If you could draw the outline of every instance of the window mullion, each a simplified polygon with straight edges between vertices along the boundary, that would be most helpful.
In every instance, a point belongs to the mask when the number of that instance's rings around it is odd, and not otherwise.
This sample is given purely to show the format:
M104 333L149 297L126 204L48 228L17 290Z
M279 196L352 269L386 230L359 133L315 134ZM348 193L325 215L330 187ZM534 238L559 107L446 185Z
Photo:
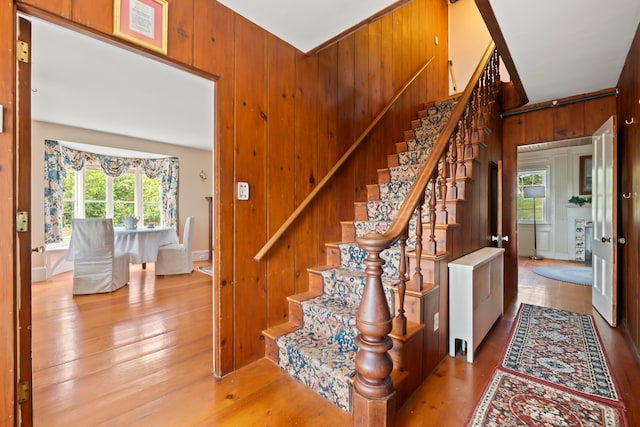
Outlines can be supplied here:
M84 168L76 172L76 192L75 196L76 200L75 216L78 218L85 218L85 170Z
M107 176L106 183L106 218L114 218L114 211L113 188L113 179L111 176Z
M144 222L143 191L143 171L139 170L135 172L134 203L134 211L136 216L139 216L142 221L141 225L145 225Z

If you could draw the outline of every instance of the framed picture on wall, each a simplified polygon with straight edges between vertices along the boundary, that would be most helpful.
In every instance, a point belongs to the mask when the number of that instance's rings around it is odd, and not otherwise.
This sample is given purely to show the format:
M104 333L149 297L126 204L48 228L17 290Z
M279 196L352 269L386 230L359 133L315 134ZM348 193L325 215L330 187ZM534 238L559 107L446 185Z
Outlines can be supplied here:
M586 156L580 156L579 161L579 195L592 195L592 155Z
M114 0L114 35L122 38L147 48L166 54L167 52L167 42L168 4L166 0Z

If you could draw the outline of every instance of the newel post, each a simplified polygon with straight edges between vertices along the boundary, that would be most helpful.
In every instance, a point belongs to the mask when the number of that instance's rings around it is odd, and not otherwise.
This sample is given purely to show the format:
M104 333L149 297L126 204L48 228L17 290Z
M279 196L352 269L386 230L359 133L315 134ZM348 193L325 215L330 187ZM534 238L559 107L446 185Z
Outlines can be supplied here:
M356 342L358 349L355 361L356 373L354 381L353 412L353 426L393 426L395 419L395 392L390 375L394 364L388 351L394 346L388 334L392 331L392 320L388 304L384 292L381 277L383 272L382 266L385 262L379 255L391 242L380 234L373 232L358 239L359 246L367 252L365 272L367 277L364 291L355 322L359 332Z

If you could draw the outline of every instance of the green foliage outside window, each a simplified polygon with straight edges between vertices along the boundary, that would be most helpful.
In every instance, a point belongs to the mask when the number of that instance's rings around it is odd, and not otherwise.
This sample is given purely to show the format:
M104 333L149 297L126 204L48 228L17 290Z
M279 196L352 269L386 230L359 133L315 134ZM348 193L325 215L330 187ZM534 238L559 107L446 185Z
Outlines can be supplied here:
M63 237L67 237L71 235L71 223L74 216L75 209L74 186L75 188L76 175L75 171L68 170L66 175L65 184L65 189L63 197L63 212L62 216L63 232Z
M124 225L123 216L135 216L135 179L134 175L129 174L125 174L113 179L113 221L116 226Z
M106 175L99 170L95 169L85 169L85 218L102 218L106 217Z
M161 220L160 215L160 204L161 200L160 187L160 183L158 179L152 180L145 175L143 179L143 198L144 224L160 225Z

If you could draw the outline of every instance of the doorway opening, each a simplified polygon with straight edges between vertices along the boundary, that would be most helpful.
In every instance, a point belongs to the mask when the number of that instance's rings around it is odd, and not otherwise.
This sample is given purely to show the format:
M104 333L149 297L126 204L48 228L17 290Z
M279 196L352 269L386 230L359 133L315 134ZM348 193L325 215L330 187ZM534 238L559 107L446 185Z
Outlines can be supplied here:
M22 17L32 22L32 163L31 171L32 245L37 247L44 238L43 222L37 219L43 217L42 170L44 139L56 139L99 146L109 149L128 149L179 157L184 171L180 177L181 184L190 190L180 192L178 230L182 232L184 219L195 214L202 229L194 234L195 259L211 263L210 227L213 227L209 201L214 189L213 174L215 82L147 57L29 16ZM164 350L152 344L170 336L171 330L164 335L159 328L168 313L146 313L137 318L118 318L115 307L103 309L111 311L109 333L83 340L95 328L85 316L83 327L77 321L102 295L71 297L70 279L69 290L61 303L68 309L56 320L50 317L38 320L59 325L56 333L45 339L52 345L66 342L67 349L45 363L40 360L33 364L34 382L32 388L36 406L47 399L54 387L62 390L85 375L96 375L81 366L82 353L93 363L102 358L98 365L100 371L113 366L127 367L128 350L134 346L133 340L139 337L139 344L149 359ZM125 300L117 304L135 311L145 298L163 286L171 286L172 280L154 277L153 273L132 266L132 280L126 288L103 296L108 298L122 291L127 293ZM209 332L201 357L208 359L209 374L213 362L211 342L212 315L202 317L206 310L212 310L212 296L201 299L208 307L193 314L184 314L192 321L208 325ZM46 294L47 276L42 254L33 254L33 279L45 278L36 285ZM152 66L154 71L143 72L143 81L135 81L133 68ZM96 345L107 342L117 351L98 353ZM32 353L41 354L46 343L39 341ZM81 79L64 68L68 65L83 74ZM189 346L187 342L175 338L174 346ZM155 91L144 84L152 81L159 83ZM189 112L186 106L197 104L197 112ZM114 104L107 102L107 97L117 94ZM202 275L204 281L210 284L213 277ZM169 119L160 115L171 108ZM90 47L80 48L68 43L79 43ZM178 80L188 82L189 88L178 84ZM73 98L71 91L78 91L80 98ZM127 59L115 59L111 55L122 55ZM143 105L134 106L134 101L145 101ZM180 206L190 209L180 214ZM102 394L109 393L106 382ZM171 101L163 106L163 97ZM117 70L106 70L114 64ZM34 310L33 317L42 316ZM58 37L68 37L62 43ZM89 59L94 53L98 59ZM179 305L177 297L172 302ZM188 102L181 100L186 95Z

